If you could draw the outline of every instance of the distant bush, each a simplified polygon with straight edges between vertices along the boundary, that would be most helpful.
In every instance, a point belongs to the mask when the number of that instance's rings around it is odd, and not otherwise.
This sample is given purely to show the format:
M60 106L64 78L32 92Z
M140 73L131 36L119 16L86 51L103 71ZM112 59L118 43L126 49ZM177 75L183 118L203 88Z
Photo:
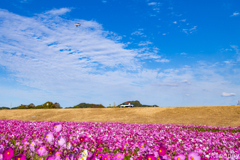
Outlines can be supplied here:
M0 106L0 110L7 110L11 108L7 107L3 107L5 106L1 107Z

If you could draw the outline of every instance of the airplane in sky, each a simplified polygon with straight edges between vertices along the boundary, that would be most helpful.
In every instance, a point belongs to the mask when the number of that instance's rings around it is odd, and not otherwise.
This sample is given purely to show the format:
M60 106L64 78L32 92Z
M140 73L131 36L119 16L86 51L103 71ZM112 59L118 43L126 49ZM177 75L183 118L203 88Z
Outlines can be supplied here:
M82 26L80 25L82 24L78 23L73 25L77 26L75 27Z

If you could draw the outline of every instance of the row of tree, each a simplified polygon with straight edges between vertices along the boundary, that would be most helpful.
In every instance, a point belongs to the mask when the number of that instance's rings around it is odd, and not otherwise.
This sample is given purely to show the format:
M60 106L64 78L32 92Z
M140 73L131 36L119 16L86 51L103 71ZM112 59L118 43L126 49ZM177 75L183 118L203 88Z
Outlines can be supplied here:
M134 105L134 107L160 107L156 105L143 105L137 100L135 101L127 101L123 103L116 106L115 107L115 102L113 107L110 105L106 107L101 104L93 104L85 103L81 103L72 107L67 107L64 109L79 108L119 108L120 106L121 105L130 103ZM38 105L36 106L32 103L28 104L30 105L25 105L21 104L20 106L11 108L7 107L0 107L0 110L5 109L62 109L62 108L59 103L55 102L55 103L48 101L42 105Z

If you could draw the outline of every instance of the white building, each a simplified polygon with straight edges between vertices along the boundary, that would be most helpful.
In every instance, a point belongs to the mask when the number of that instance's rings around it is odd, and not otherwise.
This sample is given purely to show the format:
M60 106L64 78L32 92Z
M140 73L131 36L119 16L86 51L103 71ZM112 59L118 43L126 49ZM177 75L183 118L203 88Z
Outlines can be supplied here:
M134 107L134 105L128 102L127 101L126 105L120 105L120 108L130 107Z

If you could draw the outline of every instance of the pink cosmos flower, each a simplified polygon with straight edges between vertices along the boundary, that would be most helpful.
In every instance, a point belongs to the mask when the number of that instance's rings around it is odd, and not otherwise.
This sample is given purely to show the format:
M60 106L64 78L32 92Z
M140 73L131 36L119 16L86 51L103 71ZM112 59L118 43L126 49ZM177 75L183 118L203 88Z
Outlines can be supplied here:
M68 155L64 157L63 160L70 160L69 156Z
M102 159L103 154L98 154L98 158L101 159Z
M37 148L37 153L39 156L43 156L44 155L46 151L46 147L45 146L41 146Z
M54 160L54 156L48 156L46 160Z
M188 160L201 160L201 157L198 153L194 152L190 152L188 155Z
M186 156L182 154L177 154L179 155L174 156L174 160L185 160L186 158Z
M53 128L55 132L60 132L62 129L62 125L59 123L54 123L53 126L55 128Z
M59 151L57 151L57 153L56 151L54 155L55 159L56 160L61 160L61 154L63 154Z
M95 150L101 152L103 151L103 148L101 147L99 147Z
M123 160L124 159L124 155L121 153L117 153L115 157L116 159L117 160Z
M61 147L62 146L66 143L65 139L61 136L59 136L58 139L58 143Z
M102 156L102 160L110 160L110 155L108 154L106 154Z
M44 136L45 140L50 143L52 142L53 138L53 133L48 131L47 131Z

